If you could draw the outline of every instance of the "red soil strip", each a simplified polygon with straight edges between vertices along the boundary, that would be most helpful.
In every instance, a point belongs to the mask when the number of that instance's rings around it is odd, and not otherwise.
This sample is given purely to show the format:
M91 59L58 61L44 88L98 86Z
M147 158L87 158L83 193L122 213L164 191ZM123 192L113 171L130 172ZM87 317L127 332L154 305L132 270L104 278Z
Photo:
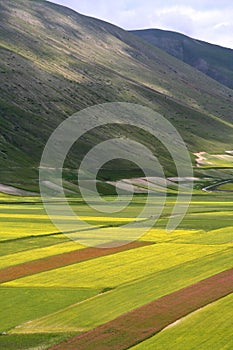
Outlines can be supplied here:
M230 269L175 292L169 294L119 317L107 323L58 345L51 347L49 350L125 350L154 335L177 320L233 292L233 269Z
M154 244L150 242L133 242L124 245L110 248L104 248L92 247L74 251L53 256L28 262L13 266L5 268L0 271L0 283L14 280L23 277L54 269L73 264L93 259L104 256L110 255L129 250L139 248L144 246Z

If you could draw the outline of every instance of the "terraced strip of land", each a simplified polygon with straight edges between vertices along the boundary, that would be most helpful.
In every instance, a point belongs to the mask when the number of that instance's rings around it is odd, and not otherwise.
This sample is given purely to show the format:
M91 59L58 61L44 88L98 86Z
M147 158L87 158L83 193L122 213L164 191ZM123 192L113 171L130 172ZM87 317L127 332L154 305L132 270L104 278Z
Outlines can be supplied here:
M89 350L93 349L98 350L124 350L154 335L169 325L183 317L233 292L233 268L210 277L192 285L165 296L121 316L107 323L58 345L51 347L50 350Z
M56 255L45 258L32 261L13 266L8 267L0 270L0 283L6 282L14 280L18 278L24 277L46 271L69 265L93 259L100 257L114 254L120 252L138 248L141 247L153 244L150 242L133 242L119 247L107 248L102 249L97 247L92 247Z

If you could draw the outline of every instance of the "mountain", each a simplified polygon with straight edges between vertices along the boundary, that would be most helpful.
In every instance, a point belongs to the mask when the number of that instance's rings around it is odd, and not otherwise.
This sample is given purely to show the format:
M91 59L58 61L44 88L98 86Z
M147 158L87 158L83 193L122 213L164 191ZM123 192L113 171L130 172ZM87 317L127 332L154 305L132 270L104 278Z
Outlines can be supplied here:
M172 122L184 139L190 151L216 153L232 149L232 139L233 91L177 59L142 40L133 34L103 21L81 15L65 7L41 0L0 0L0 176L0 183L34 190L38 188L38 168L42 152L48 138L55 128L70 115L86 107L105 102L129 102L144 105L162 114ZM145 135L136 130L120 129L109 126L110 135L129 135L147 146L158 156L168 176L175 174L175 169L167 153L159 143L153 142ZM85 152L93 146L97 141L104 140L104 130L95 130L90 137L81 139L81 152L72 152L67 161L67 168L75 168ZM137 175L137 171L133 168L125 174L126 167L123 163L114 170L109 169L108 179Z
M232 89L233 89L233 50L191 38L185 35L175 32L156 29L150 29L146 30L136 30L131 32L151 44L161 49L195 68L214 79Z

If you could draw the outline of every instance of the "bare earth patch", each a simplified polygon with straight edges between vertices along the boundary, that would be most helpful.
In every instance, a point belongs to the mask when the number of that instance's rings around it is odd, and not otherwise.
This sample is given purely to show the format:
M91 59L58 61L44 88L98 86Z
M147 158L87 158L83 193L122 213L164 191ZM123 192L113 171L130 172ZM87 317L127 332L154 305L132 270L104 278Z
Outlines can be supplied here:
M0 192L7 194L19 196L38 196L38 193L36 193L19 189L11 186L0 184Z

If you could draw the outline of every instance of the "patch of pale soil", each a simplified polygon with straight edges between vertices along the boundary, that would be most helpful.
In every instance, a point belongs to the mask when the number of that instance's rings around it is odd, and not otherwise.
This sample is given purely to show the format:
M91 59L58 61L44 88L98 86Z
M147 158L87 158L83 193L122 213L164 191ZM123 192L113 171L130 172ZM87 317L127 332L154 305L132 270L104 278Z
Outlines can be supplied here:
M176 182L180 182L193 181L200 181L200 179L196 177L170 177L172 178L168 178L168 180Z
M60 186L50 181L45 181L41 182L44 183L42 184L49 188L56 191L61 192L63 191L63 188ZM64 189L65 192L70 193L74 193L76 192L66 189Z
M38 193L36 193L19 189L12 186L11 186L0 184L0 192L7 194L18 196L38 196Z
M114 181L107 181L107 183L112 185L120 189L131 193L135 192L136 193L147 193L147 189L141 188L137 186L133 186L133 184L131 183L127 183L122 180L123 181L112 182Z

